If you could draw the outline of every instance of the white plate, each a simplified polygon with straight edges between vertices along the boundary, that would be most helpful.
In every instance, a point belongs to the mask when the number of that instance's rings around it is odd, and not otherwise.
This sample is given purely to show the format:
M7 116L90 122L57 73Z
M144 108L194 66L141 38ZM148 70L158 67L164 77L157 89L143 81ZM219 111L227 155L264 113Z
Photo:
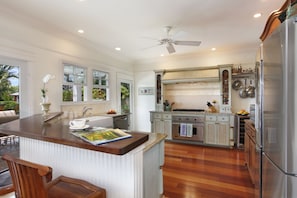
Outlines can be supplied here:
M70 129L75 130L81 130L86 129L90 127L90 125L86 125L82 127L80 127L70 126Z

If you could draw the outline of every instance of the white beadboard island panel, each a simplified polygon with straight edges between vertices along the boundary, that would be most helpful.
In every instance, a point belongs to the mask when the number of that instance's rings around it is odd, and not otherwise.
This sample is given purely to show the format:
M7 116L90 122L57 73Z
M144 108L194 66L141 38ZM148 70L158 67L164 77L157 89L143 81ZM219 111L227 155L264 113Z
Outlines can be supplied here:
M159 167L164 163L159 157L153 157L150 159L145 159L146 165L144 166L144 156L148 158L151 156L143 154L151 151L159 153L162 159L164 156L164 137L157 134L150 134L152 136L148 142L141 145L124 155L116 155L85 149L39 140L24 137L20 137L20 158L30 161L50 166L53 168L53 178L62 175L82 179L90 182L106 189L108 198L150 198L144 195L144 189L151 191L156 191L156 189L151 189L144 178L144 167L150 166L159 166L154 168L155 174L160 176L155 178L156 183L162 186L162 172ZM162 195L163 191L159 188L157 193Z

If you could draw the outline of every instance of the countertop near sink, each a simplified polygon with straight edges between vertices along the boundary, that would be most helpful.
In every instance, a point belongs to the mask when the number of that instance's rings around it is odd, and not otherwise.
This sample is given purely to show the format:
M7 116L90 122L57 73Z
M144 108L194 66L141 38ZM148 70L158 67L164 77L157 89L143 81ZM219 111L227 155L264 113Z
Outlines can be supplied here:
M54 119L48 122L44 123L43 118L41 114L37 114L29 117L24 118L7 123L0 126L0 132L6 134L11 135L15 135L28 138L61 144L80 148L114 154L118 155L122 155L127 153L145 142L149 139L149 133L131 132L132 136L133 137L105 144L95 146L80 139L71 134L68 123L69 123L69 120L61 119Z
M107 114L101 114L97 115L100 116L113 117L118 117L123 116L127 116L130 114L116 114L118 113L114 114L109 114L105 113Z

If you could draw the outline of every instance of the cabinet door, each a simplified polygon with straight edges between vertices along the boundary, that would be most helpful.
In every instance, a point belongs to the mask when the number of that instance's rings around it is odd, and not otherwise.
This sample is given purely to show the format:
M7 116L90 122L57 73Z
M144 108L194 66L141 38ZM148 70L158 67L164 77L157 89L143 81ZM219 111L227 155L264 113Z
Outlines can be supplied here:
M153 128L154 128L153 132L160 133L164 133L164 124L163 120L159 119L154 119L153 124Z
M250 146L249 141L250 143L250 139L247 133L245 133L244 136L245 136L244 139L244 146L245 160L247 166L249 166L250 162L249 163L249 158L250 148L249 148Z
M217 144L222 145L227 145L225 146L229 145L229 132L230 134L229 128L229 124L225 123L218 123L217 126Z
M172 139L172 124L171 120L164 120L163 126L164 124L163 132L167 135L166 139Z
M213 122L206 122L206 126L205 124L206 128L205 133L206 133L205 138L205 143L210 144L216 144L216 124Z
M251 138L249 142L250 144L249 148L250 147L249 157L250 161L250 173L251 179L253 184L255 184L255 180L254 175L255 177L255 171L257 164L255 164L256 160L256 151L257 153L256 149L255 142L254 143L252 139Z

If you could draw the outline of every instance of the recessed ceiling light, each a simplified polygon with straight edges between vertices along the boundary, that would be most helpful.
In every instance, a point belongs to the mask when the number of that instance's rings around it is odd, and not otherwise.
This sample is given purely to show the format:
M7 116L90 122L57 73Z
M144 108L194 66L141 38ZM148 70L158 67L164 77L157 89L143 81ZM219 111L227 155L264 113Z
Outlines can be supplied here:
M162 57L165 55L163 54L159 55Z
M262 14L261 13L257 13L256 14L255 13L253 17L255 18L257 18L261 17Z
M211 48L212 51L216 51L216 48Z
M80 29L79 28L78 33L83 34L84 32L84 30Z
M121 51L121 48L120 47L116 47L115 50L117 51Z

